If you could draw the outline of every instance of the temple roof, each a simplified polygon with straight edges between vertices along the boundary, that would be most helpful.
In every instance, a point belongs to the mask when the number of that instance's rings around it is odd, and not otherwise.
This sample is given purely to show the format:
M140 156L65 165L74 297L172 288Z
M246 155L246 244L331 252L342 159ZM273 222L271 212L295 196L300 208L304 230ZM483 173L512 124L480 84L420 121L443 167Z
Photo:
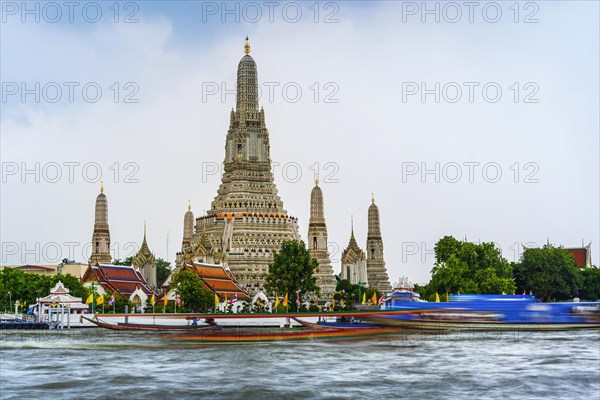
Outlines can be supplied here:
M250 298L248 294L241 288L230 271L222 266L217 264L195 263L184 262L181 267L181 270L190 270L196 273L200 278L205 288L216 294L222 299L226 296L230 298L237 294L239 300Z
M355 262L357 258L359 258L365 254L360 248L357 243L354 234L353 227L351 231L351 236L347 247L343 252L342 257L342 261L351 263Z
M143 276L140 271L131 266L109 265L97 264L89 266L82 279L83 283L97 281L105 290L118 293L125 296L129 296L138 288L148 295L154 293Z
M58 281L54 287L50 291L49 295L39 299L39 303L46 304L63 304L68 305L72 308L88 308L88 306L82 303L82 298L71 296L69 293L69 289L65 288L62 282Z
M155 262L155 257L150 250L146 238L146 225L144 222L144 235L142 244L140 249L133 261L133 265L136 267L139 267L145 264L151 264Z

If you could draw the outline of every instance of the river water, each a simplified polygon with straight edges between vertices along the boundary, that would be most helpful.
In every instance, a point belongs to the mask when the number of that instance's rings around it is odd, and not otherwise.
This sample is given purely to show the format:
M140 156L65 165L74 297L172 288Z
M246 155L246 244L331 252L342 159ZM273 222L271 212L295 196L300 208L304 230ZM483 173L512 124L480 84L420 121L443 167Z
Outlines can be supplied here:
M330 342L318 340L227 345L174 343L161 336L138 333L111 332L93 328L68 331L0 331L0 399L181 399L188 398L233 399L377 399L600 399L600 331L550 332L507 332L432 334L398 334L359 340Z

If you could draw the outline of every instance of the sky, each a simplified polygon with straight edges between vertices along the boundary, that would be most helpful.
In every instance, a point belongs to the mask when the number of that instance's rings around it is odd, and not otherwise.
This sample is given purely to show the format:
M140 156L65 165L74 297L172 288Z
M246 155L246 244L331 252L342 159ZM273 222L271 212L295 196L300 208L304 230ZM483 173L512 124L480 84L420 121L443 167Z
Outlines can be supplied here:
M592 262L599 266L599 27L597 2L474 2L470 7L461 2L212 2L178 1L76 2L72 9L62 2L2 2L0 27L1 149L2 176L0 202L2 264L53 264L67 258L86 263L93 228L95 200L103 180L109 204L109 220L114 258L130 257L140 246L146 220L148 244L157 256L173 261L181 245L184 215L189 200L196 216L209 207L218 189L230 109L235 106L236 70L248 34L255 61L270 140L275 182L288 213L299 218L301 237L306 240L310 194L317 170L323 190L333 271L339 273L341 255L349 240L352 217L357 241L364 249L367 230L367 211L373 194L380 211L385 258L391 282L404 275L417 284L429 281L435 243L446 234L473 242L495 242L509 261L517 261L523 248L550 243L572 248L592 242Z

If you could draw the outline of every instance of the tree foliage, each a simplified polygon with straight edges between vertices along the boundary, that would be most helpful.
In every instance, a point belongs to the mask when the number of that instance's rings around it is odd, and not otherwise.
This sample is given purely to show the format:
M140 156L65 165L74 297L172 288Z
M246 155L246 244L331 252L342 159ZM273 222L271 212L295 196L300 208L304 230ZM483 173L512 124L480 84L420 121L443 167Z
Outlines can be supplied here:
M18 300L22 307L34 304L37 298L49 295L51 288L60 280L69 291L72 296L81 297L84 302L90 292L80 282L77 278L71 275L56 274L51 276L27 273L21 270L7 267L0 270L0 310L14 310L14 303ZM12 300L12 304L8 304Z
M269 272L266 278L265 288L269 293L283 296L287 293L289 296L290 305L295 305L296 293L298 293L302 296L312 293L320 294L320 288L317 286L314 274L318 266L317 260L311 257L303 242L293 241L284 241L279 252L275 252L273 262L269 267Z
M436 262L432 269L432 278L424 295L426 299L436 292L441 293L466 293L477 294L512 293L515 289L515 284L513 280L513 269L511 264L501 256L501 251L492 243L485 243L478 244L460 241L451 236L445 236L436 243L435 248Z
M574 297L576 293L582 285L583 281L580 270L571 254L562 248L550 246L545 246L542 248L534 248L526 249L523 253L520 261L515 267L514 273L518 291L531 291L537 297L543 300L565 300Z
M353 284L348 280L345 279L338 282L336 288L336 293L334 294L334 298L338 303L343 299L343 309L350 310L355 309L357 304L361 304L363 296L365 297L366 303L369 303L375 293L376 298L379 299L381 293L372 288L361 286L357 284Z
M578 295L582 300L595 301L600 300L600 268L593 267L591 268L586 268L581 271L582 281L582 285L579 289Z
M214 295L209 290L205 289L200 278L193 272L188 270L182 270L176 274L172 282L172 287L175 288L180 298L182 299L185 310L192 312L208 312L212 310L214 303Z
M158 287L162 286L169 276L171 272L170 264L171 263L161 258L157 258L156 261L157 283Z
M117 259L113 260L112 264L114 265L131 266L133 262L134 256L129 256L131 257L128 257L123 260Z

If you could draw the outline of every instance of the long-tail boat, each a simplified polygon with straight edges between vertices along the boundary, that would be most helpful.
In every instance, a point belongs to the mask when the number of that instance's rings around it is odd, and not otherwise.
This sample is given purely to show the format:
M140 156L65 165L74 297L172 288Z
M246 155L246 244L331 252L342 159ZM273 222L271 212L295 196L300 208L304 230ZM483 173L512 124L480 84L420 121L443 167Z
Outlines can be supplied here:
M125 330L136 330L159 331L174 331L207 330L216 330L221 328L213 325L174 325L152 324L125 323L119 322L113 324L101 320L97 318L88 318L84 316L82 318L90 322L99 327L114 330L124 331Z

